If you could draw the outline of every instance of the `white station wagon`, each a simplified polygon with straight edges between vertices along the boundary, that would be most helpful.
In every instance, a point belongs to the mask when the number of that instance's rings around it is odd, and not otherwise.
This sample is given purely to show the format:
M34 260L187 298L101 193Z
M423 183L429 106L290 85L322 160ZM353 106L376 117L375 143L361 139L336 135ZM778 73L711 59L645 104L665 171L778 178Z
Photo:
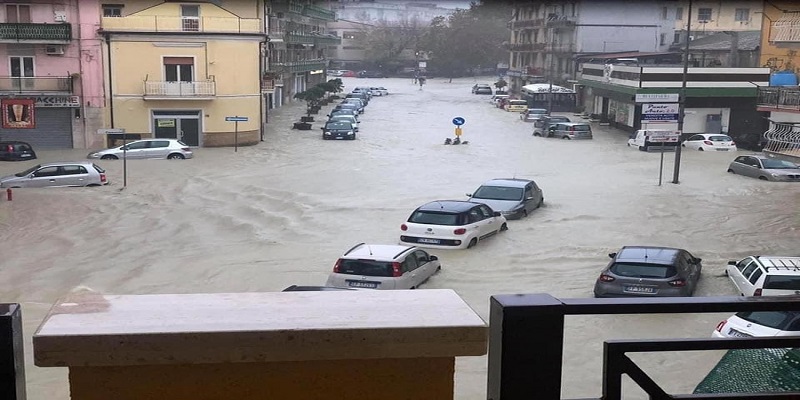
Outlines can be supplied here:
M729 261L725 272L737 288L741 295L752 296L800 295L800 257L766 256L750 256L738 261Z
M360 243L349 250L341 257L337 261L327 281L326 286L342 288L390 289L416 289L442 268L437 256L432 255L421 249L412 246L394 245L373 245Z

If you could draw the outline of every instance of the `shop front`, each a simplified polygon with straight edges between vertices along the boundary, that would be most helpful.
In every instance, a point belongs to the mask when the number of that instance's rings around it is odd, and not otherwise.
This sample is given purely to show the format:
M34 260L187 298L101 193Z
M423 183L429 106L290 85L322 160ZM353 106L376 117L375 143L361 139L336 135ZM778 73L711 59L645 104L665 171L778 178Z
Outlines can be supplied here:
M0 124L0 140L16 140L30 143L36 149L69 149L74 147L73 140L73 119L80 118L80 101L79 96L33 96L29 97L6 97L0 98L0 108L2 108L2 124Z

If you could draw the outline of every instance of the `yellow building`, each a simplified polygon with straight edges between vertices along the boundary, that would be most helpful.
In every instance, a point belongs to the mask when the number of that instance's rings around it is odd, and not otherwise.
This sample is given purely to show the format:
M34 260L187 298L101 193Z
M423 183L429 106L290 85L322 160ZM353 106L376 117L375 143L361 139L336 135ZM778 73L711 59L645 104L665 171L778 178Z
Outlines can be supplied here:
M796 73L800 73L800 41L800 4L791 0L765 2L763 17L763 26L761 38L761 65L771 68L775 71L792 71Z
M692 6L691 35L694 39L722 32L739 31L761 31L761 14L764 7L762 0L694 0ZM675 13L675 30L676 36L674 42L678 43L684 41L681 35L685 35L688 15L689 0L681 0L676 8L673 8ZM663 12L665 17L673 11L665 6Z
M104 38L104 56L107 105L107 120L111 128L124 129L128 137L178 138L191 146L232 146L236 142L241 145L258 143L263 132L260 72L260 53L267 40L260 17L264 15L262 2L251 0L231 0L222 2L167 2L152 0L127 0L104 5L100 33ZM247 122L238 122L238 133L235 133L235 123L226 121L226 117L247 117Z

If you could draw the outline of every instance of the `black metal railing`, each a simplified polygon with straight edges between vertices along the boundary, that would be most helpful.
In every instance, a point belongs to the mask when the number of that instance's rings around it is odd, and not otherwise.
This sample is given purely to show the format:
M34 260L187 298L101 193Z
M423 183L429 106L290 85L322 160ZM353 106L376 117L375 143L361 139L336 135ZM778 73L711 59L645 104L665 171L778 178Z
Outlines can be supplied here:
M794 87L759 87L758 90L757 105L761 107L767 107L779 109L784 109L800 111L800 88Z
M520 20L516 21L512 21L510 27L511 29L532 28L544 26L545 19L539 18L538 19Z
M38 41L42 41L46 40L58 42L67 42L72 40L72 33L71 24L67 23L48 24L38 23L0 23L0 41L7 41L11 40L18 41L34 40Z
M51 76L39 77L20 77L0 76L0 92L27 93L40 93L44 92L65 93L73 93L73 77L55 77Z
M800 309L800 297L742 297L722 296L718 297L585 299L559 299L547 294L492 296L490 302L490 330L488 360L488 400L502 400L561 399L565 315L696 313L751 311L795 311ZM626 353L701 350L782 348L800 347L800 337L775 338L619 340L605 341L602 400L622 400L622 374L628 375L654 400L702 398L708 400L739 399L799 399L799 392L678 395L669 395L628 357Z

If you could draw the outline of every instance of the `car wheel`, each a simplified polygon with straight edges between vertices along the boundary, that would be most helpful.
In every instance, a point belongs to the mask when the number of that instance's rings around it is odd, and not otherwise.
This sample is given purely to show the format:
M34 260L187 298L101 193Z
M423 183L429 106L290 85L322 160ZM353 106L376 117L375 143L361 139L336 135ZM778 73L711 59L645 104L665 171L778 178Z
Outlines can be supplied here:
M523 209L523 217L527 217L528 215L528 213L526 209Z
M563 139L570 140L572 139L568 136L564 136L564 137L561 138Z
M508 227L506 223L503 223L500 228L501 233L503 231L507 231L508 229Z
M631 146L630 143L627 143L627 146L630 147Z
M537 208L540 208L544 206L544 198L542 197L538 205L537 204Z
M442 265L438 266L436 270L437 272L440 271L441 271L442 267L440 266Z
M104 155L100 158L106 160L115 160L119 158L113 155Z
M350 140L356 140L356 135L354 134L351 138Z
M474 247L477 243L477 238L473 238L469 243L467 247L468 249Z
M641 151L645 151L645 152L647 151L647 147L643 146L639 146L638 149Z
M536 137L540 136L537 132L533 132L533 136L538 136Z
M735 171L729 168L727 171L728 173L735 174Z
M768 179L767 177L763 176L759 176L758 179L761 180L767 181Z
M185 159L185 157L181 154L177 153L173 153L173 154L168 155L167 159L173 160L180 159Z
M704 151L704 150L701 146L700 148L699 146L698 151Z

